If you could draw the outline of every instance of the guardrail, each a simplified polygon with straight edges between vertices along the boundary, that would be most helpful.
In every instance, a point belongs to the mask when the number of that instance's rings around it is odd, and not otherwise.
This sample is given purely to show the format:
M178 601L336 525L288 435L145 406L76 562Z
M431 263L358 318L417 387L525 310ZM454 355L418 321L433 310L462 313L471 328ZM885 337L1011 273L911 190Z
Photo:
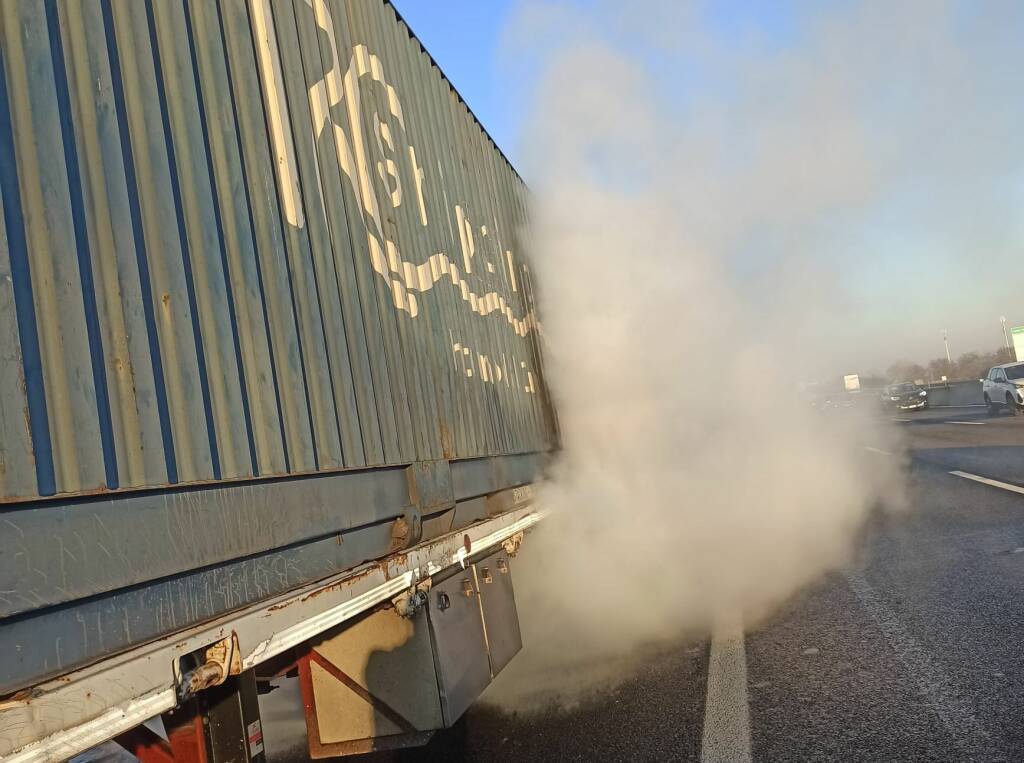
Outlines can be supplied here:
M930 404L934 406L948 405L954 406L978 405L983 404L982 382L974 380L975 381L965 381L942 383L927 386Z

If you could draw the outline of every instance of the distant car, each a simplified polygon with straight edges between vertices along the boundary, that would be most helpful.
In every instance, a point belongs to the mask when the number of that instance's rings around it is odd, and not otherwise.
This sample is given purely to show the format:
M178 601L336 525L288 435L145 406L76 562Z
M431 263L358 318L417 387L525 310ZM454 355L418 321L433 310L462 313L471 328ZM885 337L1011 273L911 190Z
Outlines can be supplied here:
M1000 410L1005 408L1011 415L1020 415L1024 404L1024 362L1015 362L993 367L983 381L983 391L984 401L990 415L996 415Z
M838 411L854 407L856 399L859 393L851 393L847 391L834 389L826 391L816 389L811 391L807 396L808 404L815 409L823 412Z
M922 410L928 407L928 392L914 383L899 383L886 387L882 398L883 402L890 407L902 410Z

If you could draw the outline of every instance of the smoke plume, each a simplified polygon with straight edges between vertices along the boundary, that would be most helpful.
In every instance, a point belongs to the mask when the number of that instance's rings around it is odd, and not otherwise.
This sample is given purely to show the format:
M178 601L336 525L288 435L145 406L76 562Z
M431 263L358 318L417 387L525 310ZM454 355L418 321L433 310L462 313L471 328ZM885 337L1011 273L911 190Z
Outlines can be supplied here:
M516 571L527 650L491 698L516 697L521 687L563 683L567 667L625 658L647 642L705 632L718 617L738 617L753 626L806 585L851 561L858 529L875 506L899 504L898 460L865 453L865 446L898 451L894 438L865 415L823 416L798 390L800 380L839 374L892 340L872 307L881 302L897 333L908 305L925 299L918 286L892 291L879 258L867 251L872 237L923 235L942 242L924 283L945 279L944 263L967 260L958 247L977 240L979 220L988 223L989 242L1013 235L1005 200L982 212L975 206L1021 178L1008 145L1021 108L995 109L1008 52L1007 38L989 19L966 18L955 3L847 4L826 13L798 3L784 7L808 20L787 34L751 38L724 49L699 3L591 4L589 17L557 5L531 5L521 10L518 44L527 29L539 67L536 98L524 139L525 168L535 196L533 260L541 297L548 375L559 411L564 450L538 500L552 515L526 544ZM998 280L972 299L994 299L1006 285ZM911 267L916 251L890 264L897 273ZM605 677L584 666L581 684ZM1007 4L1006 17L1019 26L1020 12Z

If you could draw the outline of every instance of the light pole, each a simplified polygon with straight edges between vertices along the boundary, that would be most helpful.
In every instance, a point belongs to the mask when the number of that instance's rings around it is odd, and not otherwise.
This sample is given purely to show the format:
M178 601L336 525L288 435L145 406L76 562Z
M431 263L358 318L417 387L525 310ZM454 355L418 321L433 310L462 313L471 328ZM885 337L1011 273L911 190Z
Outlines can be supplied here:
M1011 345L1010 347L1009 335L1007 331L1006 320L1007 320L1005 316L1000 316L1000 322L1001 322L1004 339L1004 343L1008 354L1010 353Z
M947 373L949 373L951 369L952 365L950 352L947 331L943 328L943 337L945 348L947 360Z

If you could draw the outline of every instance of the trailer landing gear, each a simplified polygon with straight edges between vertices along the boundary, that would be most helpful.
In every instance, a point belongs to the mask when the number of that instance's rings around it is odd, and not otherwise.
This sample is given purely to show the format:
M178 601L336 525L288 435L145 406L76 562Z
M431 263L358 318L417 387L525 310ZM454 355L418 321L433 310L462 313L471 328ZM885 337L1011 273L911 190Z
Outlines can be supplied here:
M247 670L236 676L229 677L223 684L206 689L162 717L167 734L167 742L146 727L139 727L118 737L117 741L143 763L264 763L265 757L262 729L258 705L256 679L254 670Z

